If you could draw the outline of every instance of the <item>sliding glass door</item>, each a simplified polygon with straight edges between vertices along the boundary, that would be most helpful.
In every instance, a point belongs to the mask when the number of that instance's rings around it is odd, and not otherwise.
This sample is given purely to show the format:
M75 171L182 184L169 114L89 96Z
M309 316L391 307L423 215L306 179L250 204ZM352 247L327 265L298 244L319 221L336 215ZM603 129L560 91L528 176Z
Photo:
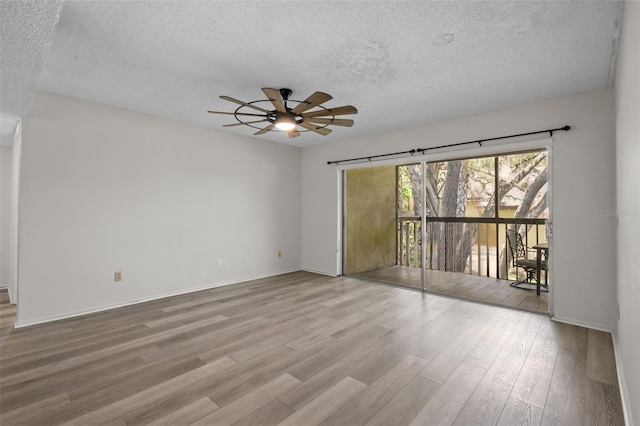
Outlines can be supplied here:
M508 154L346 170L344 174L344 243L343 270L346 274L444 295L548 313L549 270L547 234L549 213L548 208L548 157L546 149ZM536 264L534 270L520 267L507 238L508 233L517 233L525 248L525 263Z
M422 232L420 211L422 211L422 164L399 166L387 166L348 170L344 172L343 233L344 247L343 254L343 272L346 274L422 290Z

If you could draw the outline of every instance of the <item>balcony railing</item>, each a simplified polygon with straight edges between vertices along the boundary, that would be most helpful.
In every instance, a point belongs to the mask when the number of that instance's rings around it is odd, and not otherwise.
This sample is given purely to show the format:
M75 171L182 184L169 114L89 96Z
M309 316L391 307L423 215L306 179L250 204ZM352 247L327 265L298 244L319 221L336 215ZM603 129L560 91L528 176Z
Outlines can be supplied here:
M421 267L422 260L421 249L421 217L412 216L398 218L398 230L397 234L398 238L397 247L397 265L416 267Z
M514 278L515 271L511 267L511 257L507 247L506 232L507 227L517 230L522 235L525 245L530 247L546 240L546 219L508 218L449 218L427 217L425 233L421 233L421 217L398 217L397 265L416 267L422 267L423 249L426 269L457 272L503 279Z

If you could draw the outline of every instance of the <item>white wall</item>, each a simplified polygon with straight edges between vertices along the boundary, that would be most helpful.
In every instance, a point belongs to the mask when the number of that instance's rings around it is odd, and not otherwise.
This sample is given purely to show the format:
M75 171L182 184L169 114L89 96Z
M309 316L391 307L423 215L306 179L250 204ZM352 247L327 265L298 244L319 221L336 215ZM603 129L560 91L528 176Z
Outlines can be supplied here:
M12 150L10 188L10 199L9 206L10 210L9 227L9 259L10 263L9 290L10 303L17 304L18 300L18 243L19 201L19 196L21 161L21 145L22 147L21 136L22 122L19 120L15 129Z
M554 135L553 160L553 212L554 228L553 255L554 311L556 319L613 331L616 323L615 266L615 219L605 216L605 211L615 209L615 129L613 89L605 89L545 101L450 121L307 148L302 153L302 268L330 274L337 274L336 252L339 246L337 235L338 217L337 175L335 166L327 165L327 161L385 153L558 127L567 124L573 127L570 132L559 132Z
M18 325L22 326L52 319L216 285L300 269L300 149L227 133L46 93L35 92L27 119L23 119L19 230L19 286ZM123 282L114 282L114 271L122 271ZM217 257L222 258L222 266L216 266Z
M2 147L0 150L0 287L9 287L10 279L10 219L11 179L12 149L7 147Z
M617 291L620 314L615 339L618 358L618 368L621 373L621 387L627 410L627 424L632 425L640 423L640 271L639 265L640 253L640 59L640 3L633 1L625 2L615 79L617 154L617 207L616 211L619 215L617 250Z

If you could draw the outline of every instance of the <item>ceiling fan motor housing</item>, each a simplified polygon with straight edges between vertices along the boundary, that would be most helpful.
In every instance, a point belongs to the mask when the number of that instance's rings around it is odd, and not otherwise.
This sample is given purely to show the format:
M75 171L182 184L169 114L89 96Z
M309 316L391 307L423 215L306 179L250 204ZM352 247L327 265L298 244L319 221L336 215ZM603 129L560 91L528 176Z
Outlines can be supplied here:
M292 93L292 90L287 88L281 88L279 90L283 100L286 101L288 100Z

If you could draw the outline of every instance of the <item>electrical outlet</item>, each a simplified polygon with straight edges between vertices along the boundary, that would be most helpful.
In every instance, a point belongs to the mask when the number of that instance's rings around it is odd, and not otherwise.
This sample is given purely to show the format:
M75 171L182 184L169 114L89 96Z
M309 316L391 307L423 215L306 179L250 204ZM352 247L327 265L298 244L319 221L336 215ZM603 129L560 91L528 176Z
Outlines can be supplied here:
M222 258L217 258L216 261L216 266L218 266L218 267L222 265Z
M281 258L282 256L282 251L278 251L278 257Z
M245 256L244 259L244 264L249 264L249 256Z
M114 274L114 280L115 282L122 281L122 272L120 271L116 271Z

